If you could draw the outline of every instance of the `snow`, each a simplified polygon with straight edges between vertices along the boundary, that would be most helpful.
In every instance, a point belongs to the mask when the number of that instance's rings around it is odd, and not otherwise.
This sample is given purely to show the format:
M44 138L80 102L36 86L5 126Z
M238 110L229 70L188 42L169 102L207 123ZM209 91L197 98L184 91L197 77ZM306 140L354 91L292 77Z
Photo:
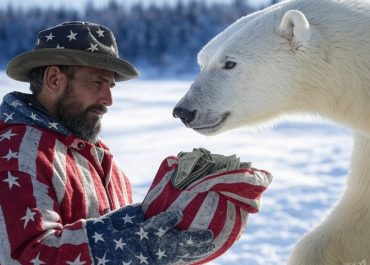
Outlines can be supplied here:
M322 220L341 195L344 189L345 178L348 169L352 144L351 133L347 130L316 118L294 117L287 122L277 124L274 128L250 131L242 129L211 137L202 136L183 126L179 120L172 117L172 108L189 87L191 80L138 80L118 83L113 90L114 104L103 120L102 137L111 148L116 160L132 181L134 192L134 199L137 203L143 199L161 161L168 155L175 155L181 151L188 151L196 147L205 147L214 153L239 155L243 161L252 161L254 167L267 170L273 174L274 180L262 199L262 212L249 216L248 227L237 243L226 254L209 264L216 265L238 265L243 264L256 265L260 264L277 265L285 264L296 241ZM0 73L0 97L13 90L28 92L28 84L11 81L4 73Z

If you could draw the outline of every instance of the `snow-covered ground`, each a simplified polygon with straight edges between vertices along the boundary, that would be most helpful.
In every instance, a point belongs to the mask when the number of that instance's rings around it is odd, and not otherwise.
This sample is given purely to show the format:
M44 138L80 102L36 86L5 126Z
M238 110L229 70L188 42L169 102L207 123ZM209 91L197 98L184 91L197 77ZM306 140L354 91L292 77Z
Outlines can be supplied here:
M322 220L343 192L346 174L348 169L352 144L351 133L347 130L323 122L319 120L295 117L291 121L279 124L273 128L252 132L242 129L211 137L201 136L181 124L179 120L172 118L172 108L189 87L191 81L165 80L147 81L149 80L118 83L113 91L114 104L104 118L102 137L111 148L115 158L132 181L135 202L143 199L161 161L168 155L175 155L180 151L189 151L196 147L205 147L214 153L239 155L243 161L252 161L255 167L270 171L275 176L268 191L264 194L262 212L249 216L248 227L242 237L227 253L210 264L215 265L284 265L294 245L299 238ZM11 81L4 73L0 73L0 97L12 90L28 92L27 84Z

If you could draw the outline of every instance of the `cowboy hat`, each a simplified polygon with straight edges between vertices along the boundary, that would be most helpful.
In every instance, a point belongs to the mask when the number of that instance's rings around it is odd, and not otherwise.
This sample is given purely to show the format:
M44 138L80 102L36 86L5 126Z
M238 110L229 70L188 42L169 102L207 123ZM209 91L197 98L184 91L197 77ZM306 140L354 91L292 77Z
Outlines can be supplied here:
M140 72L129 62L119 57L118 50L115 38L111 30L104 26L97 24L85 22L67 22L39 32L36 44L33 50L21 54L15 57L8 63L6 71L8 76L18 81L29 82L29 73L31 69L43 66L54 65L74 65L94 67L111 71L115 73L115 81L123 81L138 77Z

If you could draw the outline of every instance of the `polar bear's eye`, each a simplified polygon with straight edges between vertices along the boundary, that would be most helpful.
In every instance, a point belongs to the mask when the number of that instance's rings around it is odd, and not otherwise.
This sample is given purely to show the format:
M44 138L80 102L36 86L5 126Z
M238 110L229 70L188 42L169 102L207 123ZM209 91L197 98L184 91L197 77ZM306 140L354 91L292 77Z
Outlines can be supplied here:
M223 67L223 69L231 69L235 67L236 65L236 63L231 61L227 61L227 63L226 61Z

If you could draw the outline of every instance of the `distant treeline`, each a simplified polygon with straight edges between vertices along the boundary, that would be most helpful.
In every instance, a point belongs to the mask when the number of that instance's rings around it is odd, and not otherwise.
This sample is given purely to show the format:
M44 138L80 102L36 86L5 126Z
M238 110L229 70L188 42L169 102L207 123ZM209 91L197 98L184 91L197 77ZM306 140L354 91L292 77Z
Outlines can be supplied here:
M156 68L160 74L184 74L193 72L197 70L196 61L196 55L202 46L217 34L240 17L255 11L245 0L235 0L230 4L208 4L203 1L193 0L186 4L179 1L173 5L161 6L153 5L145 6L138 4L128 7L111 0L106 7L96 8L92 3L88 3L82 11L62 9L46 9L37 7L30 9L15 8L10 6L0 11L0 65L4 67L12 57L22 52L32 49L35 43L37 33L43 29L67 21L81 20L103 24L111 28L116 36L121 57L127 58L140 67L146 69ZM271 4L277 1L272 0Z

